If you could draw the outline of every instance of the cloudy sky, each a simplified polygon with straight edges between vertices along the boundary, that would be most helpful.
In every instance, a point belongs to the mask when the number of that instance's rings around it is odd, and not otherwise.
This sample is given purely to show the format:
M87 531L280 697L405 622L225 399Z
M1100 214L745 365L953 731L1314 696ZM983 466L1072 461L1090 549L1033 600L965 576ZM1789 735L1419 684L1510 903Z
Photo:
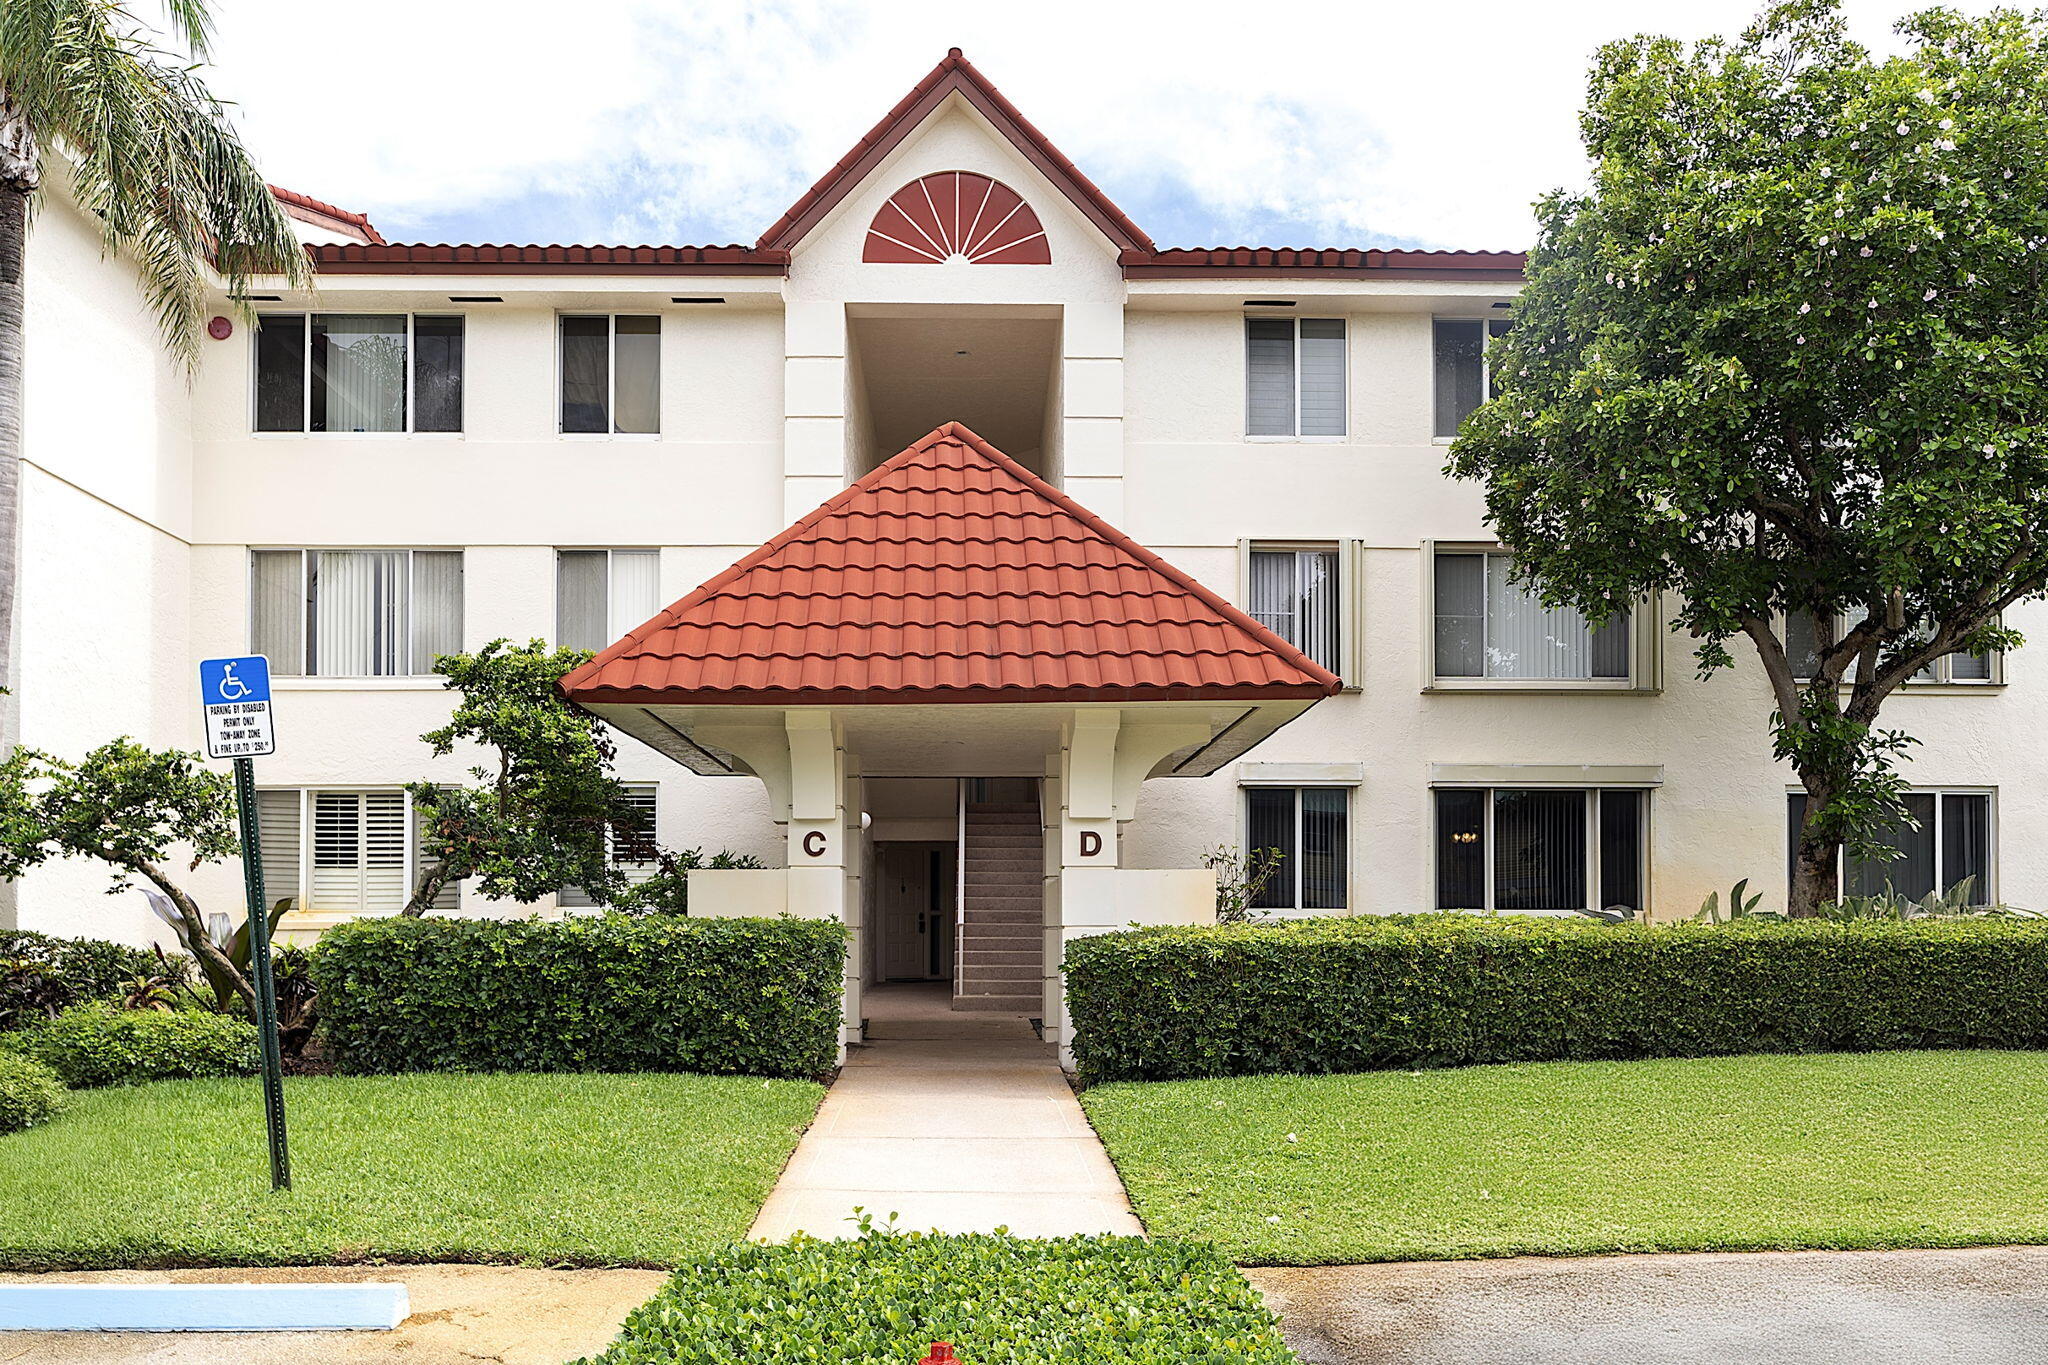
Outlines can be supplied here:
M350 0L346 6L215 0L220 29L211 84L235 104L245 135L272 181L370 215L393 241L715 243L750 241L955 44L1162 245L1524 247L1531 236L1530 200L1583 174L1574 124L1589 54L1603 40L1647 29L1689 37L1739 29L1756 9L1751 0L1374 1L1332 6L1086 3L942 4L911 0L776 0L766 3L641 0ZM1847 0L1857 37L1883 47L1905 3Z

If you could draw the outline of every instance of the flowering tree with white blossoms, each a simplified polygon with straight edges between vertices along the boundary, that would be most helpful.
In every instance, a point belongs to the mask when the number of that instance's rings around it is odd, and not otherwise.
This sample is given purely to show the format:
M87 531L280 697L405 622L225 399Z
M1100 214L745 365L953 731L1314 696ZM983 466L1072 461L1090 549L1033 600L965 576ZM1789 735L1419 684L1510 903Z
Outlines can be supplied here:
M1912 676L1944 655L2018 647L2000 612L2048 587L2048 105L2048 25L2009 10L1971 19L1937 9L1901 21L1907 54L1880 61L1849 40L1831 0L1799 0L1770 11L1737 40L1628 39L1600 50L1581 123L1593 175L1585 192L1548 195L1512 329L1488 354L1497 394L1462 427L1449 472L1485 482L1490 519L1546 600L1605 617L1653 591L1668 593L1674 629L1691 632L1702 678L1733 664L1730 641L1746 636L1771 681L1773 751L1793 767L1807 794L1789 907L1798 916L1838 897L1839 851L1880 852L1886 826L1904 818L1895 761L1913 740L1877 724L1882 705ZM1786 615L1813 623L1812 664L1787 652Z

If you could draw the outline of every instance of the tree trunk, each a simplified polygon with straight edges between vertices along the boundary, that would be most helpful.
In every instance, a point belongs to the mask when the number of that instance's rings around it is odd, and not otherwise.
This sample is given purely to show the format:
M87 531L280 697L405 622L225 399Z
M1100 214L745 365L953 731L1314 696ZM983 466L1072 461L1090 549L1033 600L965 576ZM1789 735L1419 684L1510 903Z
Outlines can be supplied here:
M431 908L440 891L450 879L453 866L443 858L431 864L422 875L411 897L400 913L402 917L421 917Z
M33 131L4 91L0 89L0 682L13 697L16 679L14 630L20 511L19 500L22 435L25 286L24 271L29 202L38 182L39 160ZM0 706L0 751L20 741L12 719L19 713L18 700Z
M1839 898L1840 853L1842 845L1840 839L1826 834L1816 826L1819 814L1834 793L1830 790L1815 791L1809 786L1793 863L1793 874L1788 903L1788 915L1795 918L1813 917L1820 907Z

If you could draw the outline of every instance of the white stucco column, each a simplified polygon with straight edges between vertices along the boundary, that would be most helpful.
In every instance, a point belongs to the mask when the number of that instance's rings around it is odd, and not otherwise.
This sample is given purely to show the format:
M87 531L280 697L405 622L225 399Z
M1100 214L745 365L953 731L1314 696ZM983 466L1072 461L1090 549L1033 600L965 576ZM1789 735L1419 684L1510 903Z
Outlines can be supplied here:
M839 302L788 300L785 305L784 442L783 514L786 523L792 523L843 488L847 480L847 332L844 307Z
M789 759L789 817L787 827L787 912L802 918L838 919L849 923L852 936L847 957L844 1026L857 1028L859 1017L861 946L857 898L848 895L858 889L858 859L852 848L859 838L857 796L853 802L849 829L848 790L857 791L857 777L850 778L841 728L830 711L791 711L784 717Z
M1116 905L1116 869L1119 848L1114 803L1115 760L1120 720L1118 711L1077 709L1065 725L1056 774L1047 781L1046 804L1049 824L1056 820L1057 840L1047 856L1057 859L1055 895L1048 895L1046 907L1046 1025L1049 1038L1060 1046L1063 1063L1070 1063L1071 1030L1060 966L1068 941L1111 924Z
M1064 490L1115 526L1125 524L1124 365L1124 317L1121 303L1069 302L1063 309L1059 434Z

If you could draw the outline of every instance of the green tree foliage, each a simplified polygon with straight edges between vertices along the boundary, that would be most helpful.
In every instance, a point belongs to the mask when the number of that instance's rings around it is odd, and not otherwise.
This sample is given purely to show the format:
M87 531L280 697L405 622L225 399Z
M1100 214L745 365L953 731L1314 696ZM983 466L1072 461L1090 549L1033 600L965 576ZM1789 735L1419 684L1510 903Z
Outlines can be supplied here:
M516 647L501 638L473 654L443 656L434 666L460 696L449 723L421 736L438 757L468 746L480 746L488 760L470 769L475 785L446 787L424 782L409 785L429 853L404 914L423 915L450 881L471 880L486 897L528 902L567 886L580 886L602 905L624 889L625 879L609 855L612 844L648 845L653 834L612 771L615 747L602 721L570 705L557 689L557 680L590 657L586 651L552 648L538 639Z
M1877 724L1882 704L1922 667L1952 652L2016 647L1999 614L2048 583L2048 426L2048 26L2009 10L1973 19L1934 9L1901 22L1907 53L1880 61L1849 40L1830 0L1798 0L1769 12L1737 40L1634 39L1607 45L1597 57L1581 129L1594 169L1589 189L1548 195L1513 329L1489 354L1498 394L1466 423L1451 453L1450 473L1486 482L1489 517L1545 599L1602 617L1655 590L1670 594L1674 628L1693 634L1703 677L1733 663L1729 641L1746 636L1771 681L1774 752L1793 767L1808 794L1790 907L1801 915L1836 897L1838 849L1868 850L1897 807L1896 759L1912 739ZM1811 614L1819 661L1809 681L1785 647L1784 612Z
M245 972L212 940L196 900L176 883L174 861L183 859L186 871L240 854L232 783L226 775L206 768L197 753L151 750L124 736L96 748L75 764L23 746L0 765L0 879L12 880L53 857L88 857L108 864L115 870L109 895L127 889L139 875L172 905L181 942L198 957L208 979L226 983L246 1002L253 1003L254 991Z

